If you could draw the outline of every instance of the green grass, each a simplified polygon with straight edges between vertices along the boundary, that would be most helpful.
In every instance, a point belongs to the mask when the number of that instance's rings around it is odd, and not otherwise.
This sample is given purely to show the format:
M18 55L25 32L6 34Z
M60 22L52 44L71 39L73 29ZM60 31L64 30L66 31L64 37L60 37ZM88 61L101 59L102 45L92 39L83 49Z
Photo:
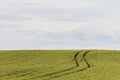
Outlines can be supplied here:
M74 61L73 60L72 62L74 54L79 50L16 50L12 51L0 51L0 80L120 80L120 51L114 50L91 50L86 56L86 58L88 62L91 66L90 68L87 68L87 66L85 62L81 62L79 67L75 67L76 65ZM80 61L82 57L82 55L85 51L86 50L82 50L78 57L78 61Z

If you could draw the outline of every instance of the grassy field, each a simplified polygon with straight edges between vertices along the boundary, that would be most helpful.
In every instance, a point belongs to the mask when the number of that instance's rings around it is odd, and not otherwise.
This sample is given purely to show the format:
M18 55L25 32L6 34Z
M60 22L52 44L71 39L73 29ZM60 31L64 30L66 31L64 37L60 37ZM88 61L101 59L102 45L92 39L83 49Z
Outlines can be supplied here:
M77 57L77 58L79 65L77 68L74 59L75 53L80 50L15 50L13 51L0 51L0 80L120 80L120 50L117 51L113 50L90 50L85 56L88 64L89 62L90 66L89 68L84 60L82 62L81 59L83 58L83 54L87 51L85 50L81 50L81 51Z

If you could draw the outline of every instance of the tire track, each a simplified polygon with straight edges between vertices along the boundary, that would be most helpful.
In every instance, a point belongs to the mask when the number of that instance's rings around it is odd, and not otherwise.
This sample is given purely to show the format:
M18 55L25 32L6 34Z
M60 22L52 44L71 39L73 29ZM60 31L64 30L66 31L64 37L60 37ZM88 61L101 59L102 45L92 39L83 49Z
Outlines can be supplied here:
M81 72L88 69L90 67L85 67L85 68L74 70L76 71L71 70L73 71L68 72L55 76L45 79L43 80L47 80L60 77L63 76L71 74L78 72Z
M87 65L87 67L91 67L86 58L87 53L91 51L90 50L86 51L82 56L82 60L81 58L80 62L84 61ZM74 59L73 60L75 61L76 67L79 67L78 56L80 52L79 50L74 56Z
M89 62L87 61L86 56L90 52L90 50L84 52L84 54L82 55L82 59L80 60L80 62L84 61L86 63L87 67L81 69L76 69L80 67L80 65L78 61L78 56L80 54L81 51L79 51L75 53L72 61L75 61L76 66L75 67L69 68L68 69L60 70L60 71L52 72L52 73L47 73L48 74L40 75L40 76L33 77L29 79L47 78L46 80L48 80L48 79L57 78L57 77L61 77L61 76L68 75L68 74L71 74L76 72L80 72L85 70L91 67L91 65L89 64ZM75 71L74 70L75 70ZM48 77L48 78L47 77Z

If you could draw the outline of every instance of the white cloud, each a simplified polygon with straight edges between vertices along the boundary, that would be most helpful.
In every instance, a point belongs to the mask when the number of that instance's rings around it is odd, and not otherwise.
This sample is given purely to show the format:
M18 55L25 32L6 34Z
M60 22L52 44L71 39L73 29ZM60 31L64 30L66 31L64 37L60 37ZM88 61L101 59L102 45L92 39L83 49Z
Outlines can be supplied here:
M41 0L43 1L37 0L32 1L34 0L18 0L20 1L13 0L9 1L11 0L2 0L2 3L8 6L8 4L11 5L19 5L17 6L22 5L36 5L34 6L43 5L52 6L62 8L75 8L82 7L86 7L90 6L88 7L93 6L91 7L96 6L95 0L90 0L92 1L86 0L82 1L78 0Z
M1 44L0 49L19 49L24 48L22 49L28 48L26 49L37 48L55 48L104 48L108 48L119 49L120 41L119 43L120 35L120 25L119 21L120 15L119 16L120 11L118 8L120 7L118 4L119 1L115 0L115 1L110 0L108 4L108 0L104 1L104 0L99 1L93 0L86 0L82 1L78 0L46 0L42 1L38 0L18 0L20 1L12 0L2 0L2 4L0 9L2 12L0 13L3 18L0 19L0 46Z

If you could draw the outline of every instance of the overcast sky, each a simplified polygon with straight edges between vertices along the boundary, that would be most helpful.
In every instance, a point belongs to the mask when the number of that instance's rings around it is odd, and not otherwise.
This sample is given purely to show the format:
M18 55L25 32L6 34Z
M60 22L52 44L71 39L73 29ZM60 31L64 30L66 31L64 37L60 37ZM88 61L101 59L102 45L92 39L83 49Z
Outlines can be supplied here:
M0 0L0 49L87 49L120 49L120 0Z

